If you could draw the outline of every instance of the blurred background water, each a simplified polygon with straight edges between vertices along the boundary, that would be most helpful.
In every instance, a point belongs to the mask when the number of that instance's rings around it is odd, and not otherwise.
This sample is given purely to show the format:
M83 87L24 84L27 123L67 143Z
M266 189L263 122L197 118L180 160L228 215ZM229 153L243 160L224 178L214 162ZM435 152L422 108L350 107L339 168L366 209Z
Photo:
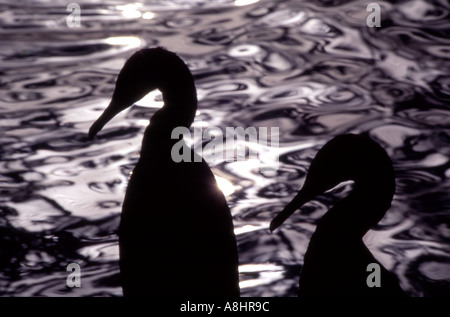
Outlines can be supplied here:
M367 27L367 0L267 1L246 0L100 1L77 1L81 9L81 27L69 27L66 20L69 1L25 1L0 1L0 294L4 296L120 296L117 232L123 198L129 174L137 160L143 132L152 114L162 105L160 93L156 91L113 120L95 142L87 140L87 130L109 102L117 75L126 59L139 48L161 45L178 53L187 63L195 76L199 99L199 110L193 127L279 127L279 148L264 148L281 163L276 174L260 173L258 159L232 162L215 161L210 163L232 211L239 249L241 289L242 296L295 296L304 253L317 221L334 203L349 192L351 184L345 183L305 206L272 235L268 229L269 222L293 197L302 184L310 162L321 146L335 135L348 132L368 134L387 150L393 161L397 175L397 191L390 209L382 221L366 235L365 242L380 261L398 276L404 289L412 296L450 296L450 109L450 6L446 0L376 1L381 7L381 27ZM81 266L81 288L68 288L66 266L73 261ZM200 140L191 140L198 148Z

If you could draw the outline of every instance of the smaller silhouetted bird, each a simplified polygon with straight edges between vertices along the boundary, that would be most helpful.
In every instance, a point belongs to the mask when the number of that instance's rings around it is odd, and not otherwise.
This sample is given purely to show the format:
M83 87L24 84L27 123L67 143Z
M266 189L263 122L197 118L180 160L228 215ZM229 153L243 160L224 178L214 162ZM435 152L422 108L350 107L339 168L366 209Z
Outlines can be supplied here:
M346 198L339 201L319 220L315 231L312 236L305 255L299 283L299 296L405 296L404 292L400 287L396 276L384 268L374 257L363 242L363 236L381 220L390 206L395 190L395 176L391 160L383 148L368 137L359 135L345 134L336 137L323 146L311 163L304 185L296 196L271 222L270 229L272 231L282 224L289 216L303 205L317 196L344 181L354 180L354 188ZM373 269L368 270L369 263L374 263L380 267L380 287L371 285L367 280Z

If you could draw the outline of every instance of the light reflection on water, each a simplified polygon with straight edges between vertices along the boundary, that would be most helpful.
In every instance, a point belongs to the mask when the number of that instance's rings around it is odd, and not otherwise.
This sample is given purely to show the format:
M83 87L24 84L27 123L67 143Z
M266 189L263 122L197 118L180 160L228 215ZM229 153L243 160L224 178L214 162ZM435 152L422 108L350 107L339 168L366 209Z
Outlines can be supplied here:
M211 127L280 127L279 169L275 175L259 173L258 162L213 162L213 170L226 194L234 219L240 255L241 291L243 296L295 296L304 253L316 222L334 202L346 195L351 185L345 184L320 197L292 216L276 234L268 233L268 222L293 196L301 186L310 162L320 147L334 135L349 132L369 134L386 148L394 163L397 175L397 192L390 210L380 224L365 237L365 241L380 261L399 276L403 288L415 296L450 295L450 210L449 189L450 119L449 5L443 1L378 1L382 8L382 28L366 27L366 3L362 1L263 1L241 6L245 1L175 1L121 2L78 2L82 9L81 29L66 26L66 8L47 1L36 1L24 6L1 4L0 103L1 154L0 203L0 293L7 296L119 296L117 232L121 206L128 177L138 158L143 129L151 116L161 105L160 93L156 92L113 120L95 142L87 141L87 130L108 103L117 74L127 57L140 47L161 45L180 54L195 74L200 105L196 121ZM66 265L71 262L80 263L82 270L82 288L66 288Z

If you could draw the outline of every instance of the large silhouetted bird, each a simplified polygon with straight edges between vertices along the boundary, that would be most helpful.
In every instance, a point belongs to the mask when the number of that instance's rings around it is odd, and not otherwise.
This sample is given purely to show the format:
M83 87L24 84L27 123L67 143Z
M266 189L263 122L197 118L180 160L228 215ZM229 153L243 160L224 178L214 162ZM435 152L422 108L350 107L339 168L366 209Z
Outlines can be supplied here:
M353 189L347 197L339 201L318 221L316 229L312 236L304 257L304 264L300 275L299 288L299 296L405 296L404 291L400 288L397 278L379 263L364 244L363 236L381 220L390 206L395 190L395 176L391 160L384 149L377 143L365 135L344 134L336 137L323 146L311 163L304 185L296 196L270 223L271 232L278 227L293 213L303 205L317 196L344 181L354 180ZM375 268L368 265L375 262ZM380 273L377 280L377 268Z
M191 162L172 159L172 147L181 140L171 137L172 130L177 127L189 128L194 119L197 107L197 99L193 76L184 62L174 53L160 47L139 50L128 59L118 76L111 103L89 130L89 138L93 138L109 120L154 89L162 91L164 106L153 115L144 135L140 156L130 178L123 204L119 232L120 270L124 296L221 296L232 297L239 296L238 271L238 255L231 214L224 196L218 187L213 174L205 161L191 150Z

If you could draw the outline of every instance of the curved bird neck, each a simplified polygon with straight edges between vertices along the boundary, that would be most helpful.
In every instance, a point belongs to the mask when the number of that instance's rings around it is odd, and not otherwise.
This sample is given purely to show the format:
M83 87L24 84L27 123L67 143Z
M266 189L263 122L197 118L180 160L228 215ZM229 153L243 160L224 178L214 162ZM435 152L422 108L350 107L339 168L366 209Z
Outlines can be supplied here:
M388 191L378 189L374 186L364 186L356 184L348 196L336 202L320 220L318 223L316 231L334 238L341 239L347 238L356 239L362 239L365 234L382 219L387 210L389 209L392 198Z
M194 120L196 113L198 100L197 102L196 88L192 78L183 78L183 80L179 78L173 80L170 84L165 87L159 87L163 97L164 105L160 110L155 113L151 119L151 123L154 125L169 127L173 128L176 127L181 126L189 128Z
M180 87L174 87L163 92L163 97L164 105L163 109L172 117L173 121L172 126L183 126L189 128L194 120L197 109L197 99L195 87L193 83L185 83L187 84Z
M146 160L151 159L164 160L172 162L171 155L171 151L176 142L180 142L182 137L177 134L173 139L172 134L175 128L180 127L189 128L194 120L197 108L197 101L195 84L187 82L186 85L174 86L168 89L161 89L163 96L164 106L153 115L148 126L145 131L141 149L141 159Z

